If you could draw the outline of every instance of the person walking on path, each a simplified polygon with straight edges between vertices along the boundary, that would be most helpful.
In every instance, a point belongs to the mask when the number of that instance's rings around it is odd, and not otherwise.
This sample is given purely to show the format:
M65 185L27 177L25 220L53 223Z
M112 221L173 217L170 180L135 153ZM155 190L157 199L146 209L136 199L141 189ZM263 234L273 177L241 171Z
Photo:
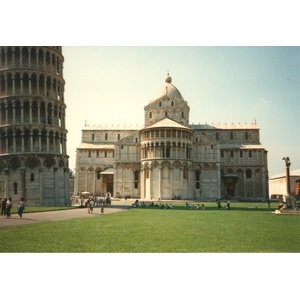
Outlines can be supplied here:
M10 212L13 205L11 197L9 197L6 203L6 210L7 218L10 218L11 214L11 212Z
M1 211L1 216L6 216L6 206L7 198L3 198L5 199L1 201L3 202L0 204L2 204Z
M18 209L18 213L20 217L21 219L22 217L22 215L25 207L25 203L24 198L21 197L19 203Z
M95 200L91 199L90 204L90 213L93 214L94 201Z
M90 199L88 199L87 202L88 213L90 214Z

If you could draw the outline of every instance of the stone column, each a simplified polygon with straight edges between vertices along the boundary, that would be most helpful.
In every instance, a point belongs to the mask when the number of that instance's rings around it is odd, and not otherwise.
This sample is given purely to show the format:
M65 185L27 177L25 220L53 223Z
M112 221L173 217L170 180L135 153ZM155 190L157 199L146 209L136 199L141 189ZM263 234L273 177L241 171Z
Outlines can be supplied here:
M283 160L285 160L286 172L286 186L287 196L290 196L291 195L290 180L290 165L291 165L289 157L284 157Z
M9 191L9 169L4 169L3 172L4 170L5 180L4 196L4 197L8 198L10 194Z
M16 134L14 129L12 136L13 140L13 153L16 153Z
M12 79L12 92L14 96L15 94L15 78L13 74Z
M32 102L30 99L29 104L29 120L31 124L32 122Z
M140 180L141 185L140 189L141 193L140 191L140 196L143 200L145 197L145 174L144 167L142 164L141 168L140 177L141 175Z
M169 171L170 177L169 175L170 184L169 182L170 189L170 191L169 194L171 200L173 196L173 169L174 168L170 167Z
M13 114L13 124L17 123L16 122L16 115L15 106L15 102L14 100L12 104Z
M149 190L150 199L152 199L152 167L149 167L149 186L150 192Z
M31 129L30 134L30 151L33 152L33 133Z
M44 182L43 174L43 170L41 167L39 170L40 187L40 205L45 205L48 203L45 203L44 199L43 180Z
M162 194L161 189L161 185L162 187L161 182L161 167L159 164L158 171L158 196L160 200L162 196L160 195Z
M21 140L22 146L21 144L22 148L22 152L25 152L24 139L24 132L23 130L21 136Z
M24 201L28 200L26 198L25 192L26 194L26 188L25 173L26 175L25 170L25 168L21 168L20 170L21 176L21 197L22 197L26 200Z
M21 124L25 123L24 122L24 102L22 99L20 102L21 116Z

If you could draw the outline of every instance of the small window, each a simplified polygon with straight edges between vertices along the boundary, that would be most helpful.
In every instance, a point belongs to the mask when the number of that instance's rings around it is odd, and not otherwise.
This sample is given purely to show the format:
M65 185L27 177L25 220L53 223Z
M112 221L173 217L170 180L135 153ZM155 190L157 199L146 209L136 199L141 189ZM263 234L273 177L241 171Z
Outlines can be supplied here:
M97 157L98 159L99 157L99 151L98 149L96 153Z
M244 151L240 150L240 158L243 158L243 152Z
M161 107L161 100L159 103L159 107Z
M14 194L16 195L18 191L18 183L16 182L14 182L13 186L14 184Z
M233 132L231 132L230 135L230 139L233 140Z
M195 171L196 181L199 181L200 179L200 171L198 170Z
M91 150L88 150L88 157L91 158Z
M108 138L108 134L106 132L105 134L105 140L109 139Z
M139 171L135 171L134 174L134 188L137 189L138 188L139 180Z
M96 134L92 133L92 141L94 141L95 137L95 135Z
M234 151L230 151L230 154L231 158L234 158Z
M219 133L217 131L216 136L216 140L219 140Z
M212 144L211 147L212 150L214 148Z
M249 135L247 131L245 134L245 139L248 140L249 139Z
M252 173L251 169L247 169L246 172L246 178L252 178Z
M152 112L149 113L149 118L152 118Z
M31 173L30 178L31 182L34 182L34 173Z
M188 170L185 168L183 171L183 177L184 179L188 179Z
M249 150L249 158L252 158L252 152L253 151Z
M107 158L107 151L105 151L105 158Z
M184 118L184 112L181 112L181 118Z
M171 106L173 107L174 106L174 102L172 100L171 102Z
M99 169L97 172L97 180L100 180L101 176L101 171Z
M120 134L118 134L118 140L120 140Z

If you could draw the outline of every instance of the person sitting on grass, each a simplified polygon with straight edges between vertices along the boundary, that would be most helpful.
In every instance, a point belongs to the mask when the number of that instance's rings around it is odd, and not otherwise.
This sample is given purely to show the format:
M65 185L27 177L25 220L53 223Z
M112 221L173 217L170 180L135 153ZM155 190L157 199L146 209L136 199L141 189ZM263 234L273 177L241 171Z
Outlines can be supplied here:
M285 211L286 207L286 202L282 202L282 204L279 210L281 211L279 212L283 212L284 209Z

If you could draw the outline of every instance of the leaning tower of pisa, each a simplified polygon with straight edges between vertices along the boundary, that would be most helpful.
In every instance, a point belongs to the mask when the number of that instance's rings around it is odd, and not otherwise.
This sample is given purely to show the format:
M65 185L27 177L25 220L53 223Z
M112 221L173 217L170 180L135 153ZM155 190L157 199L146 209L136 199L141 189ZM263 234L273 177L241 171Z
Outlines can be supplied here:
M28 206L60 206L69 204L69 170L66 143L67 130L65 124L65 116L66 106L64 96L63 62L62 47L43 47L29 46L15 47L0 46L0 197L11 197L15 204L20 197L24 197Z

